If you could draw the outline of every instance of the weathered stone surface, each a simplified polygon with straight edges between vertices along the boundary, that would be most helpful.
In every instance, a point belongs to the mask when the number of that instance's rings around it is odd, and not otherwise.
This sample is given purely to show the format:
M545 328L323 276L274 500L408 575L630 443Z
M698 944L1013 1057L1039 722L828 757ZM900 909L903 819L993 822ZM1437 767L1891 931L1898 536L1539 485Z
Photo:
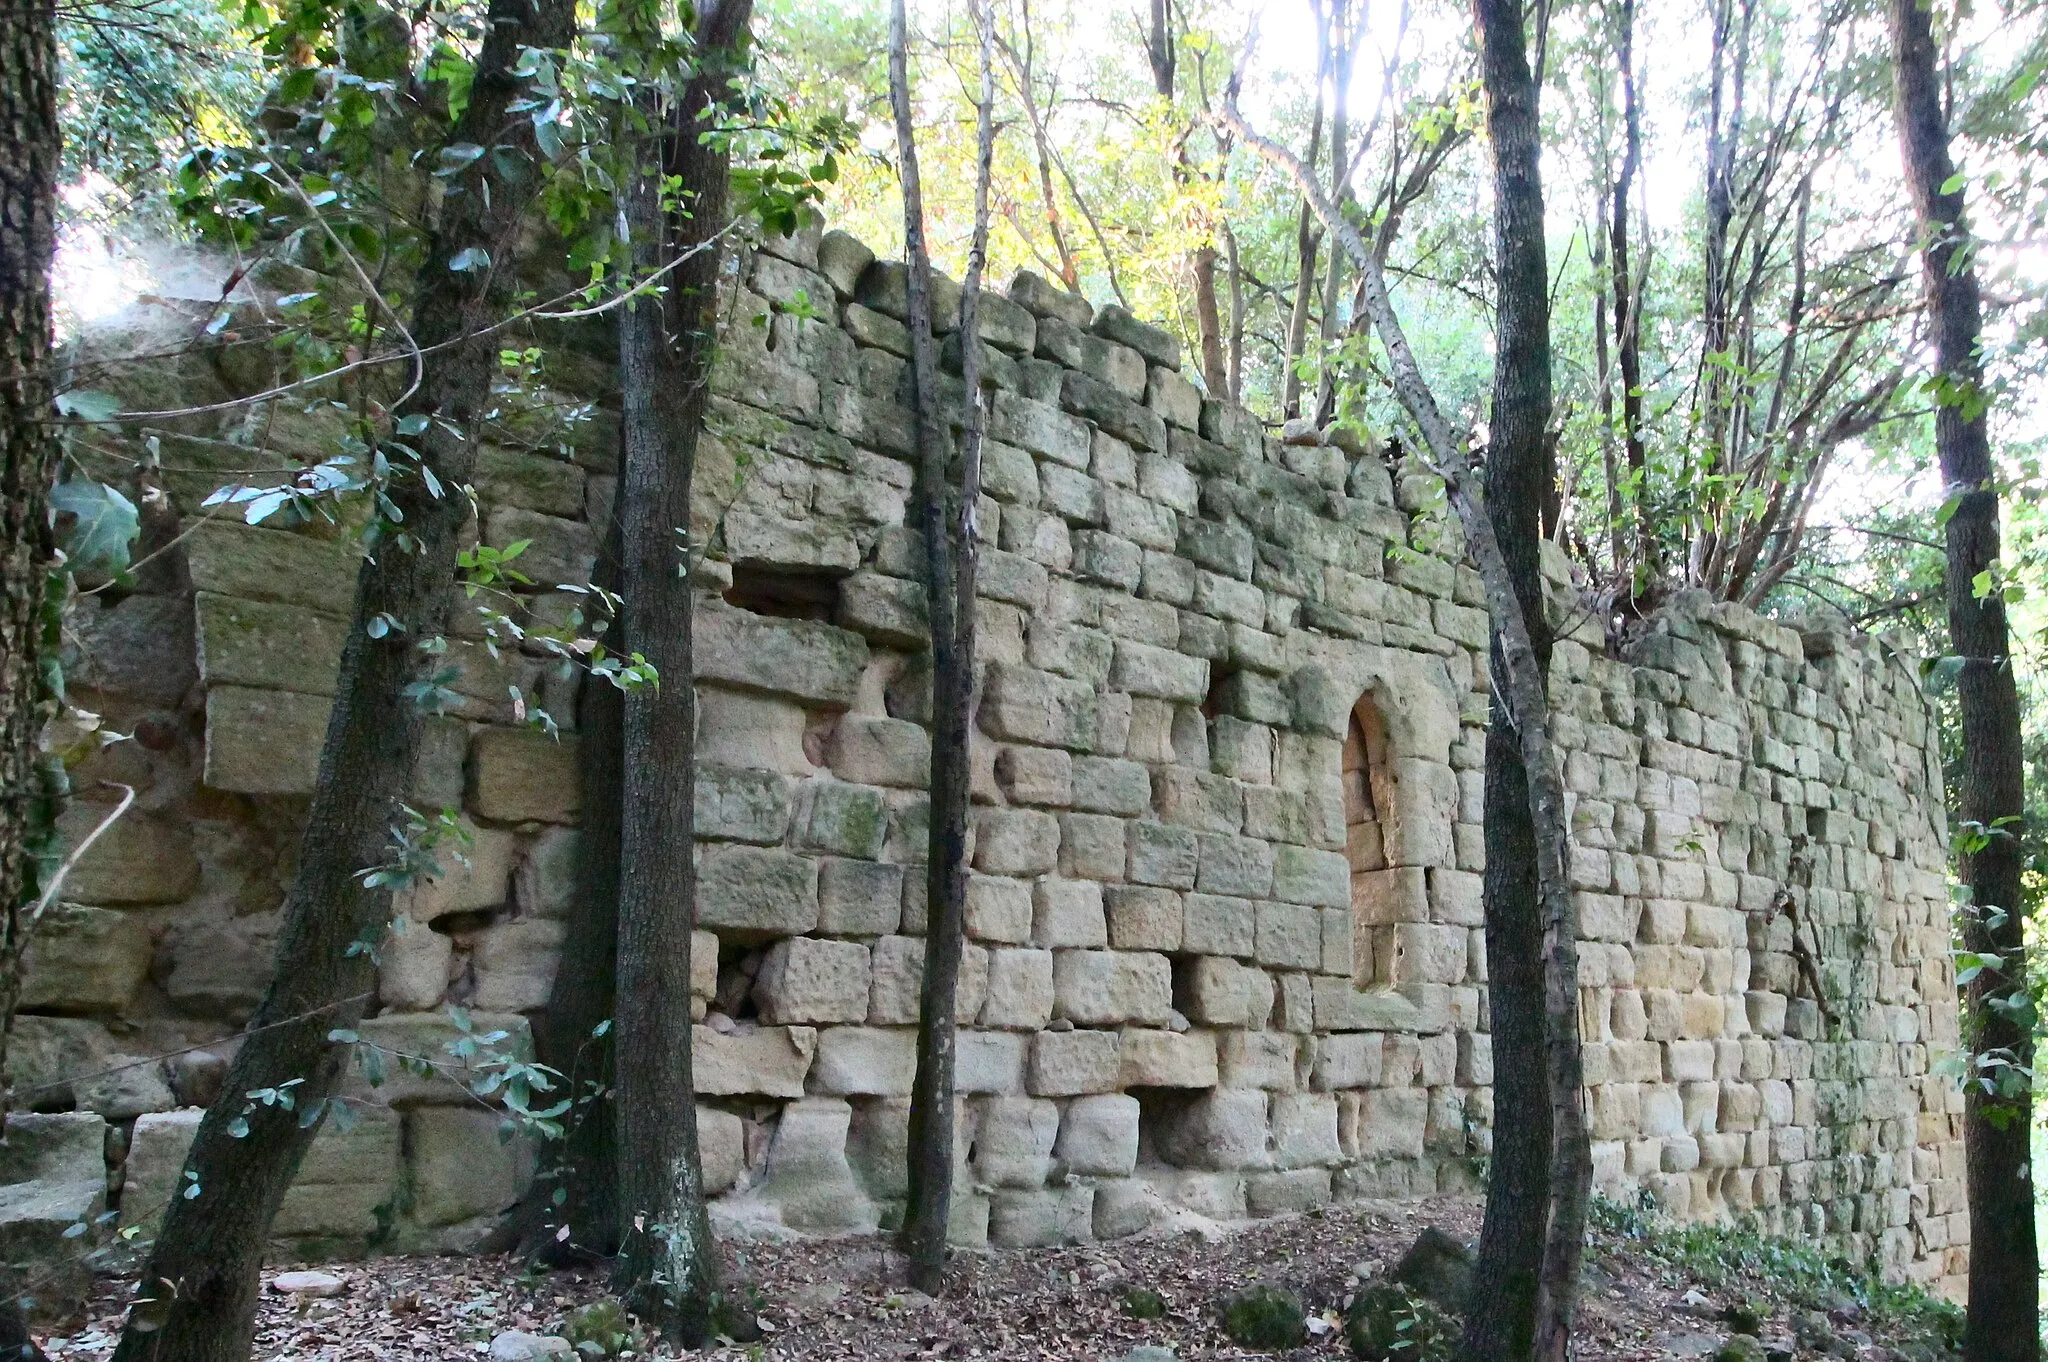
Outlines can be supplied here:
M869 785L922 789L929 783L930 739L927 729L904 720L847 714L835 727L826 752L828 764L839 780Z
M760 1096L786 1098L803 1096L806 1078L817 1050L818 1032L809 1026L760 1027L725 1033L701 1024L693 1028L693 1075L698 1096Z
M21 1008L60 1013L118 1013L126 1009L147 975L154 945L143 921L118 911L60 902L46 911L24 957Z
M339 659L348 628L346 619L267 601L250 601L201 591L194 602L201 679L209 686L236 685L328 696L334 695Z
M989 875L1025 876L1049 873L1056 868L1060 825L1052 815L1037 811L1017 809L978 809L975 820L974 866Z
M424 1012L438 1008L446 992L454 950L450 936L404 918L405 930L387 932L378 955L378 1000L388 1009L400 1012Z
M1203 1089L1215 1086L1218 1080L1217 1048L1215 1034L1198 1031L1180 1032L1131 1028L1121 1032L1119 1087Z
M709 605L697 610L694 660L698 679L781 695L828 708L845 708L853 702L867 657L867 643L857 634L815 621L757 615L748 611Z
M132 808L108 826L74 866L63 887L66 898L88 904L123 906L176 902L189 896L199 885L200 865L185 834L167 819ZM74 849L106 820L114 806L80 801L69 804L58 818L57 835L67 850Z
M1267 1147L1267 1095L1262 1092L1215 1088L1193 1099L1163 1124L1158 1134L1161 1150L1174 1165L1187 1168L1219 1170L1270 1168L1272 1160Z
M695 788L695 832L698 837L771 844L781 843L788 830L794 793L791 780L774 771L734 767L708 761L699 763Z
M818 931L851 936L876 936L895 932L901 920L904 868L898 865L831 857L820 862L818 887L819 901Z
M1125 1177L1134 1171L1138 1154L1139 1132L1139 1104L1136 1099L1119 1093L1076 1098L1061 1117L1053 1156L1071 1173L1090 1176Z
M778 941L770 948L755 979L753 994L763 1020L772 1025L863 1021L867 1018L870 986L869 949L860 943L796 936Z
M1103 890L1107 920L1109 944L1119 950L1179 951L1183 944L1183 911L1181 897L1176 891L1155 887L1128 885L1112 885Z
M192 584L200 592L291 605L345 619L353 609L359 555L351 541L326 539L244 524L228 517L189 520L183 545Z
M793 1102L784 1108L767 1151L762 1181L750 1195L775 1210L784 1224L797 1229L817 1231L866 1231L875 1228L877 1212L854 1176L846 1153L853 1109L841 1098L822 1097Z
M815 930L818 921L817 860L778 849L733 845L706 847L700 860L698 890L698 924L741 940L795 935Z
M1056 996L1054 955L1050 950L997 948L989 952L989 973L987 994L979 1019L984 1027L1008 1030L1038 1030L1052 1019Z
M796 843L799 849L872 860L880 855L888 827L881 790L831 779L806 783L798 792L796 819Z
M1007 1248L1042 1247L1087 1241L1092 1232L1093 1188L1077 1186L1043 1191L1010 1190L998 1192L991 1198L989 1237L995 1246Z
M1041 1031L1032 1037L1026 1089L1037 1096L1067 1096L1114 1092L1119 1086L1119 1037L1112 1031L1075 1030L1066 1032Z
M517 1200L532 1172L532 1149L524 1140L501 1138L502 1117L495 1113L461 1108L424 1108L407 1114L405 1137L407 1158L413 1182L412 1216L420 1225L445 1226L506 1210Z
M0 1183L39 1182L60 1183L104 1181L106 1173L105 1146L107 1123L99 1115L87 1112L38 1113L18 1112L9 1115L5 1141L0 1143Z
M1171 1010L1171 967L1164 955L1147 952L1090 950L1059 950L1054 955L1056 1014L1083 1026L1162 1025Z
M838 1026L820 1031L817 1056L809 1081L813 1092L837 1095L906 1096L911 1092L916 1063L916 1035L914 1027L892 1027Z
M530 729L488 728L474 736L469 755L468 796L471 808L480 816L498 821L576 822L581 810L581 781L574 735L552 737Z
M466 1027L447 1013L389 1014L364 1020L356 1027L360 1040L353 1064L345 1071L341 1091L396 1107L427 1105L473 1105L476 1099L470 1087L491 1073L493 1061L529 1062L533 1054L530 1026L524 1016L479 1012L466 1013ZM431 1074L419 1074L403 1063L407 1058L432 1066Z
M1093 309L1084 297L1064 290L1030 270L1018 270L1007 287L1008 298L1039 317L1056 317L1072 326L1083 327L1092 319Z
M319 758L332 702L327 695L219 685L208 688L206 707L207 734L204 773L204 784L219 791L253 794L311 794L317 775Z
M1102 886L1092 881L1047 877L1039 880L1033 888L1033 945L1051 948L1086 948L1107 946L1107 931Z
M66 685L70 689L118 696L127 701L175 709L198 678L193 619L189 601L172 597L137 594L100 610L77 609L70 625L79 643L76 659L67 663Z
M1172 371L1178 371L1181 361L1180 342L1169 333L1139 321L1122 307L1112 304L1099 309L1093 321L1093 329L1096 334L1139 351L1151 362Z

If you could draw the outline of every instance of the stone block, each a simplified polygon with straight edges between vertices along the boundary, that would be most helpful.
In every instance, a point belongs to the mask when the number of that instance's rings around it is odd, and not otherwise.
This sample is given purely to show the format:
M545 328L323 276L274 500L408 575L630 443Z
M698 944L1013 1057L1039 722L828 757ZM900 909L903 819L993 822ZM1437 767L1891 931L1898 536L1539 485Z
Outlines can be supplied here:
M1162 1121L1156 1136L1162 1154L1177 1167L1205 1170L1235 1170L1271 1168L1272 1161L1268 1146L1268 1100L1265 1092L1215 1088L1200 1095Z
M1061 1120L1058 1104L1046 1099L1019 1096L986 1098L978 1106L979 1125L973 1144L972 1167L976 1181L991 1188L1042 1188L1050 1171Z
M818 922L817 860L778 849L730 845L706 847L701 857L698 884L698 924L741 941L795 935L815 930Z
M1172 1006L1172 969L1165 955L1148 952L1074 949L1054 952L1056 1014L1083 1026L1110 1026L1126 1024L1163 1025Z
M925 940L919 937L887 936L876 943L873 953L872 979L867 1020L871 1025L917 1025L921 1014ZM955 983L955 1017L957 1025L973 1025L986 1000L990 954L983 948L966 942Z
M819 914L817 931L850 936L878 936L896 932L901 919L904 868L898 865L833 857L820 860L818 875Z
M1134 883L1188 890L1194 886L1198 867L1198 844L1196 834L1188 829L1150 821L1135 821L1128 826L1128 878Z
M1214 1087L1218 1080L1217 1044L1214 1033L1193 1030L1184 1032L1131 1028L1122 1032L1120 1048L1120 1074L1118 1087L1175 1088L1201 1089Z
M360 1245L379 1230L379 1210L393 1205L399 1189L402 1137L401 1120L398 1113L371 1108L360 1111L357 1123L345 1132L334 1121L325 1122L301 1161L297 1175L270 1227L273 1237L339 1239Z
M1281 1169L1328 1167L1341 1161L1343 1156L1338 1142L1338 1099L1330 1093L1279 1093L1272 1096L1270 1113L1274 1165Z
M494 548L505 549L524 540L526 547L511 564L529 579L544 586L588 586L596 557L596 538L589 526L576 520L533 512L513 506L501 505L490 509L485 518L484 540Z
M313 536L242 524L232 517L188 520L183 545L193 586L199 592L301 607L337 618L347 618L353 611L359 553L352 541L320 539Z
M1051 1020L1056 1000L1054 955L1050 950L998 948L990 951L987 993L980 1016L980 1024L991 1029L1036 1031Z
M699 760L695 788L695 835L700 839L717 839L779 845L787 834L791 818L793 782L776 771L737 767Z
M1365 925L1382 926L1403 922L1421 922L1429 920L1429 900L1425 870L1420 867L1398 867L1354 873L1351 878L1350 904L1358 922Z
M1422 1157L1427 1119L1427 1091L1419 1088L1383 1088L1368 1090L1360 1095L1356 1156L1361 1159L1394 1158L1416 1159Z
M865 785L921 789L928 786L931 756L929 732L921 726L906 720L847 714L835 726L826 748L827 765L840 780Z
M1209 956L1235 956L1251 958L1256 952L1257 912L1251 900L1206 893L1188 893L1183 900L1183 950Z
M1124 759L1082 756L1072 761L1072 804L1081 811L1131 818L1141 817L1150 808L1151 788L1149 773L1141 763Z
M101 1116L88 1112L35 1113L17 1112L9 1115L5 1141L0 1143L0 1183L41 1182L54 1183L105 1182L107 1172L105 1146L108 1124Z
M995 1246L1005 1248L1047 1247L1088 1241L1092 1233L1094 1189L1084 1185L1041 1191L1005 1190L990 1197L989 1239Z
M476 983L473 1005L487 1011L508 1013L530 1011L544 1007L548 1003L568 925L558 920L516 918L494 923L479 935L470 955Z
M254 601L202 592L195 594L194 604L200 675L207 686L230 685L330 696L335 693L340 656L349 628L346 618L266 601Z
M777 696L738 691L714 685L698 685L698 755L700 762L729 767L783 772L797 777L816 773L807 739L810 715L798 702Z
M873 252L856 238L845 232L835 229L824 233L818 244L818 268L842 299L850 298L854 293L861 275L875 259Z
M412 1198L411 1218L420 1225L441 1227L505 1211L517 1201L532 1173L532 1148L524 1140L503 1138L504 1118L493 1112L451 1107L418 1109L405 1115L405 1146Z
M846 1153L853 1119L851 1104L840 1098L815 1096L784 1106L767 1150L761 1180L747 1195L777 1211L784 1225L799 1230L868 1232L877 1226L876 1210L854 1175Z
M916 1029L901 1027L836 1026L819 1030L816 1057L807 1083L812 1092L832 1095L905 1096L911 1093L916 1063Z
M1137 695L1186 704L1200 704L1207 695L1209 684L1209 662L1167 649L1129 641L1117 641L1109 684L1115 689Z
M1314 1064L1311 1075L1311 1086L1320 1091L1372 1087L1381 1082L1383 1041L1381 1034L1370 1032L1327 1034L1316 1039Z
M1069 1173L1086 1176L1127 1177L1135 1170L1139 1138L1139 1102L1134 1098L1119 1093L1080 1097L1069 1103L1060 1120L1054 1156Z
M1200 857L1196 887L1206 894L1262 898L1272 892L1274 853L1272 844L1256 839L1207 832L1200 837Z
M974 939L993 943L1020 944L1030 941L1034 914L1032 885L1022 880L975 874L970 876L965 905L965 922L967 934Z
M772 1025L866 1021L870 1002L870 952L862 943L797 936L777 941L769 950L754 981L753 995L763 1020Z
M1166 331L1139 321L1121 306L1111 304L1098 310L1091 327L1096 335L1138 351L1152 364L1177 372L1181 364L1180 340Z
M1069 812L1060 815L1061 839L1059 870L1063 877L1101 881L1120 881L1124 875L1127 858L1125 820L1108 815Z
M23 978L19 1006L27 1010L62 1013L119 1013L126 1010L148 973L153 950L152 938L145 922L118 911L69 903L55 903L45 912L23 960Z
M1350 868L1345 856L1339 853L1292 845L1279 845L1274 850L1272 896L1285 902L1323 907L1344 908L1350 905Z
M1063 375L1060 395L1061 405L1066 411L1093 423L1106 432L1141 450L1156 451L1167 449L1166 427L1158 415L1109 385L1081 372L1070 370Z
M963 1030L956 1033L955 1088L960 1093L1010 1094L1021 1091L1023 1085L1026 1039L1024 1035L1008 1032Z
M132 808L109 826L75 864L63 887L67 899L92 905L131 906L178 902L191 896L198 888L201 870L189 832L168 819ZM80 800L70 803L57 820L57 835L67 852L75 848L112 813L112 807Z
M1172 1211L1158 1190L1148 1182L1125 1179L1105 1183L1096 1189L1093 1223L1094 1236L1099 1240L1119 1238L1149 1230L1166 1219Z
M703 1024L693 1027L693 1076L695 1093L703 1097L752 1096L787 1098L801 1097L818 1045L818 1031L807 1026L743 1028L726 1034Z
M998 740L1086 752L1096 747L1099 709L1098 690L1081 681L1008 663L994 663L989 668L979 711L982 730Z
M1427 1029L1442 1030L1445 1019L1428 1018L1415 1001L1401 992L1388 989L1358 989L1349 979L1318 977L1313 980L1315 1024L1318 1031L1345 1031L1364 1030L1418 1033ZM1424 1024L1435 1021L1433 1028Z
M206 742L203 781L209 788L230 793L306 795L313 791L332 702L327 696L226 685L209 686L206 698ZM76 871L66 890L81 896ZM454 796L439 803L460 802L459 783Z
M1218 1047L1223 1087L1254 1088L1272 1091L1291 1091L1298 1086L1297 1068L1301 1057L1302 1039L1288 1032L1231 1030L1221 1034Z
M819 621L760 615L732 607L701 605L696 612L694 660L698 679L788 697L821 708L844 709L853 704L869 656L866 641L859 635Z
M1183 942L1183 913L1181 897L1176 891L1151 886L1111 885L1103 890L1109 945L1119 950L1181 951Z
M1251 1174L1245 1180L1246 1209L1256 1218L1303 1212L1328 1203L1332 1197L1332 1175L1327 1169L1317 1167Z
M1005 747L996 755L995 768L997 779L1008 798L1015 803L1059 808L1069 805L1072 797L1072 756L1064 750L1051 748Z
M500 822L575 823L580 816L580 774L577 740L572 734L552 737L530 729L491 727L476 733L469 748L468 804L478 816Z
M1103 887L1094 881L1061 879L1048 877L1038 881L1033 889L1033 915L1032 944L1048 948L1100 948L1108 944Z
M449 914L500 909L510 901L519 839L509 830L479 826L466 817L458 821L459 834L451 835L431 850L440 873L424 875L394 895L394 910L416 923L427 924Z
M1273 1004L1273 985L1267 974L1226 957L1206 955L1182 966L1185 1007L1191 1020L1200 1024L1231 1027L1263 1026Z
M744 1122L733 1113L699 1104L696 1109L700 1170L705 1196L717 1196L730 1189L746 1170Z
M977 810L975 819L974 868L991 875L1026 876L1049 874L1056 868L1059 842L1059 823L1053 815L1033 810L1001 808Z
M882 793L879 789L833 780L805 782L798 790L795 823L798 848L874 861L879 856L888 830Z
M1064 1032L1042 1031L1032 1036L1026 1089L1036 1096L1074 1096L1113 1092L1120 1088L1119 1035L1106 1031L1076 1030Z
M1030 270L1018 270L1007 287L1007 297L1039 318L1054 317L1073 327L1085 327L1092 318L1093 309L1084 296L1064 290Z
M1288 903L1261 902L1255 908L1255 952L1258 962L1263 965L1310 970L1321 968L1323 955L1323 922L1318 909Z

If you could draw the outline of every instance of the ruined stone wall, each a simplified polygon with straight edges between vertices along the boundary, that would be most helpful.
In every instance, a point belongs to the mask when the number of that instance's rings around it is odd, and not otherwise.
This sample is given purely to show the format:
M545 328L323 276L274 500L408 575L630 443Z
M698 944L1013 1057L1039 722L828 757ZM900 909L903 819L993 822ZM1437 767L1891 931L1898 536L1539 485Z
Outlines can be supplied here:
M1121 1235L1185 1213L1227 1218L1478 1186L1493 1124L1480 893L1485 620L1479 583L1426 475L1354 446L1280 442L1188 382L1172 336L1023 276L982 306L991 402L984 480L973 866L960 997L957 1238L1012 1246ZM1956 1038L1939 771L1914 669L1875 642L1681 598L1616 657L1552 554L1545 567L1560 632L1553 677L1583 919L1582 1016L1598 1187L1698 1218L1739 1213L1951 1288L1966 1264L1958 1092L1929 1066ZM898 1216L923 943L928 693L904 375L903 272L841 234L811 232L740 260L696 507L701 542L697 1073L707 1180L725 1224L865 1230ZM145 1219L167 1195L231 1034L259 997L352 596L352 552L338 532L195 522L204 494L225 482L275 483L327 449L339 416L274 403L154 437L170 494L191 531L136 592L87 602L73 659L81 698L132 737L82 765L73 837L97 823L118 780L141 795L81 865L32 967L21 1040L32 1098L80 1149L99 1131L122 1216ZM440 1054L454 1005L516 1046L547 997L574 891L578 806L573 674L533 645L490 649L480 617L464 616L414 801L459 809L474 832L466 863L403 896L364 1038L401 1052ZM355 1131L323 1133L278 1231L302 1246L463 1246L511 1201L531 1158L449 1080L369 1087ZM611 499L616 448L607 365L571 340L549 341L538 397L511 382L484 433L479 535L497 546L527 539L517 604L536 630L568 621ZM212 357L147 381L197 397L261 387L262 371L230 334ZM1835 1025L1800 980L1790 902ZM561 726L559 738L517 723L513 687ZM182 1045L193 1053L72 1083L73 1076ZM107 458L152 448L136 426Z

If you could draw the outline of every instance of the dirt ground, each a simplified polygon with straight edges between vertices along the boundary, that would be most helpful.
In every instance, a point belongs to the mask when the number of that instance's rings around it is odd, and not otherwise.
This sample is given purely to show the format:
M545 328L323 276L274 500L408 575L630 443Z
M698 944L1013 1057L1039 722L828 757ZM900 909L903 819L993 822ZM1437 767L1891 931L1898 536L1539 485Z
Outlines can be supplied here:
M1181 1361L1265 1356L1231 1345L1218 1327L1216 1301L1227 1290L1262 1282L1287 1285L1332 1326L1286 1359L1348 1357L1337 1318L1358 1282L1390 1269L1423 1226L1436 1225L1461 1238L1477 1237L1481 1207L1469 1198L1418 1203L1364 1203L1204 1233L1180 1232L1077 1247L960 1255L940 1298L929 1298L903 1288L899 1259L876 1238L727 1244L727 1280L754 1296L765 1333L760 1343L723 1345L698 1357L881 1362L932 1357L1113 1362L1141 1343L1173 1348ZM550 1334L570 1309L602 1295L603 1279L592 1273L528 1273L513 1259L395 1257L323 1266L346 1284L341 1295L320 1300L266 1291L254 1357L264 1362L419 1362L486 1357L492 1338L508 1329ZM1650 1255L1596 1239L1589 1253L1577 1356L1590 1362L1631 1362L1712 1355L1729 1334L1717 1317L1728 1293L1707 1293ZM83 1331L44 1343L53 1362L104 1358L111 1352L128 1287L109 1281ZM1932 1355L1892 1351L1897 1339L1865 1340L1853 1302L1834 1314L1834 1355L1878 1360ZM1168 1303L1165 1318L1140 1321L1127 1311L1123 1297L1134 1286L1157 1290ZM1766 1347L1798 1358L1824 1354L1793 1349L1790 1318L1780 1316L1760 1330Z

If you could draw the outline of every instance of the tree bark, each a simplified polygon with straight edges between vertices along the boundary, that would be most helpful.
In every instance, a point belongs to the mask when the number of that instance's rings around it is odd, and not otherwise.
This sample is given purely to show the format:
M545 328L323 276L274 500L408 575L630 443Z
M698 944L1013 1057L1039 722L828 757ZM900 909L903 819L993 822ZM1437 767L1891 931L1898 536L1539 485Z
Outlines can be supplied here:
M1035 44L1032 32L1029 0L1020 0L1019 13L1022 48L1004 41L1002 47L1016 77L1019 95L1031 130L1039 188L1045 217L1059 263L1061 282L1067 291L1078 296L1081 292L1077 261L1065 232L1052 177L1052 155L1049 132L1043 115L1037 106L1034 82Z
M410 544L389 536L359 570L356 603L294 880L283 904L274 978L191 1148L182 1183L199 1191L173 1197L115 1356L122 1362L242 1362L250 1348L259 1275L272 1219L318 1127L300 1114L321 1109L352 1049L328 1034L356 1023L373 988L374 965L358 944L376 940L389 918L391 889L364 887L358 875L390 859L426 717L407 691L433 660L419 645L443 634L451 598L457 540L470 508L458 490L470 481L476 455L472 434L488 398L497 349L481 332L495 319L498 272L510 263L526 197L538 180L510 106L525 86L514 70L523 48L567 46L575 17L569 0L493 0L469 103L449 134L449 144L517 144L520 153L480 157L451 183L418 276L412 335L423 350L418 390L393 414L431 418L416 442L422 469L395 477L387 492L402 513ZM254 1090L293 1084L294 1109L258 1103L247 1113L247 1137L230 1134ZM451 270L449 261L469 249L490 254L486 268ZM367 625L380 615L398 622L372 639Z
M1331 0L1331 56L1333 99L1330 145L1331 156L1329 201L1340 214L1344 210L1351 170L1348 158L1349 98L1357 31L1348 18L1348 0ZM1319 346L1317 399L1312 418L1318 428L1326 427L1334 417L1336 366L1330 352L1338 330L1336 313L1344 274L1344 252L1333 249L1329 256L1323 290L1318 336Z
M0 1039L0 1133L4 1128L12 1088L6 1048L20 991L20 970L30 924L27 911L37 887L29 866L32 839L55 821L39 759L39 738L48 709L42 672L47 584L56 556L49 525L49 493L61 455L51 400L51 272L54 255L54 204L61 146L57 107L58 70L54 5L48 0L27 0L0 16L0 594L0 829ZM29 1338L19 1300L11 1296L0 1302L0 1344L11 1358L43 1358Z
M724 140L703 135L726 102L746 38L753 0L699 0L695 12L694 67L673 108L648 119L647 134L661 137L639 155L625 195L637 278L676 263L664 292L637 300L620 314L623 471L619 491L624 648L654 664L658 682L629 689L624 700L620 887L618 912L616 1113L622 1247L614 1284L636 1314L685 1347L701 1347L718 1326L718 1262L704 1197L694 1097L690 938L695 921L694 802L696 704L693 678L691 488L716 339L719 238L726 224L729 157ZM665 184L685 202L664 212Z
M942 1284L950 1219L954 1124L955 1003L964 936L967 820L971 778L977 518L983 428L978 303L988 239L988 203L994 141L992 19L979 2L969 6L980 39L981 91L977 106L977 159L974 226L959 312L963 392L961 486L949 516L947 418L942 409L931 324L931 282L907 65L907 22L903 0L895 0L891 13L889 71L903 191L914 421L919 459L917 515L925 552L925 584L933 651L933 729L927 869L927 928L918 1043L909 1125L908 1200L903 1238L912 1286L934 1295Z
M1461 1350L1470 1359L1563 1358L1583 1220L1584 1131L1578 1112L1576 939L1555 936L1538 867L1540 837L1519 717L1505 685L1496 684L1488 734L1485 789L1485 930L1489 967L1489 1007L1497 1058L1495 1135L1486 1212ZM1552 405L1548 291L1536 79L1527 59L1522 7L1516 0L1475 0L1494 176L1497 343L1486 473L1486 505L1534 657L1536 702L1548 706L1543 694L1552 642L1542 589L1540 509L1553 493L1555 480L1546 436ZM1495 678L1506 676L1502 621L1496 617L1492 650ZM1560 1250L1569 1257L1569 1275L1558 1276Z
M1961 772L1956 795L1960 819L1983 830L1982 844L1961 856L1960 875L1971 890L1962 933L1967 951L1999 960L1969 981L1967 1057L2005 1050L2022 1075L2032 1063L2031 1033L1989 1004L1995 999L2027 995L2022 841L2024 805L2022 730L2003 596L1995 580L1980 596L1978 575L1994 571L2000 556L1999 502L1984 410L1988 402L1980 353L1981 299L1963 190L1951 159L1936 45L1925 0L1889 0L1897 119L1907 181L1922 239L1922 263L1937 370L1936 446L1947 497L1954 508L1945 528L1947 605L1952 646L1962 663L1956 684L1963 729ZM2038 1252L2029 1150L2032 1100L2024 1078L2009 1091L1987 1091L1975 1066L1969 1071L1964 1121L1971 1226L1968 1313L1964 1344L1966 1362L2035 1362L2039 1355Z

